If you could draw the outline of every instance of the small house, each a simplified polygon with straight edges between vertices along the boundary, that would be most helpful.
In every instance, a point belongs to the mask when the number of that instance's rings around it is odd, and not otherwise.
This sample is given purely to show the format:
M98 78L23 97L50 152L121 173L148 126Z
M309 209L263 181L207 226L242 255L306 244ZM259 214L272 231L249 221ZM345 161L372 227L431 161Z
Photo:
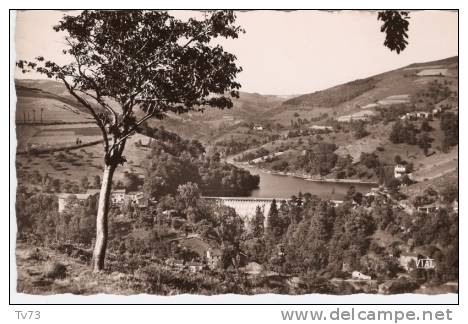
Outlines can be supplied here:
M404 120L411 120L426 119L430 119L434 116L433 115L431 112L421 111L417 111L413 112L409 112L399 118L401 119Z
M203 263L199 262L192 261L187 263L186 266L190 272L194 273L199 272L203 270L204 270L205 266Z
M221 260L222 252L218 249L209 248L206 252L206 258L208 266L211 269L215 269L219 267Z
M65 211L66 209L75 207L80 205L80 203L81 203L93 195L91 194L85 193L79 194L63 193L59 193L58 195L57 193L58 201L58 212L61 213Z
M126 190L124 189L116 189L118 190L113 190L111 193L111 202L114 204L123 204L125 200L126 194Z
M165 264L171 268L175 269L180 271L185 269L185 265L183 260L178 260L171 257L165 260Z
M418 206L417 209L420 212L427 213L431 213L436 212L439 208L440 207L439 204L435 203L431 203L433 204L422 205L424 206Z
M422 111L418 111L416 112L415 113L417 118L419 118L430 119L432 116L433 115L429 112Z
M406 166L402 164L396 164L394 168L394 177L397 179L401 178L404 174L405 176L407 172Z
M129 192L126 196L128 200L139 208L144 208L148 207L149 201L148 197L142 192Z
M433 116L437 116L441 114L442 110L442 108L440 107L436 107L438 108L434 108L432 111Z
M351 273L353 279L362 280L371 280L371 276L366 275L358 271L353 271L352 274Z
M418 254L413 252L402 252L400 255L399 262L400 266L404 268L406 271L410 271L417 267L416 266L418 261Z

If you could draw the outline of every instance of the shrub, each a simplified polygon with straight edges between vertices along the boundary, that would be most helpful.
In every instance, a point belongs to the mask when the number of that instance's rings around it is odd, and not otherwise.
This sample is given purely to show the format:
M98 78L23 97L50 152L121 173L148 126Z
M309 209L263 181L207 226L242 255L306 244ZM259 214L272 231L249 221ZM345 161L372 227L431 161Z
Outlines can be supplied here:
M42 261L46 259L46 256L37 249L32 250L28 251L26 255L26 259L29 260Z
M140 268L137 272L137 275L142 281L145 286L145 290L149 293L154 294L164 295L178 293L184 293L205 292L217 292L219 285L219 281L209 277L197 275L198 274L176 273L163 269L157 265L151 265Z
M183 223L184 220L179 218L173 218L171 222L171 226L175 229L180 229L182 227Z
M406 278L402 278L396 279L392 281L392 283L389 288L389 292L390 294L394 294L411 293L412 292L419 287L418 283L415 281L411 279Z
M344 171L339 171L337 174L337 178L340 179L342 179L346 177L346 172Z
M59 262L53 261L46 263L43 270L43 274L46 278L57 279L62 279L66 277L67 269L65 265Z
M363 123L359 123L355 128L354 135L355 139L360 139L369 135L369 133L366 129L364 124Z
M368 168L371 169L377 168L378 167L380 163L378 157L374 154L376 153L368 153L362 152L360 158L360 162Z

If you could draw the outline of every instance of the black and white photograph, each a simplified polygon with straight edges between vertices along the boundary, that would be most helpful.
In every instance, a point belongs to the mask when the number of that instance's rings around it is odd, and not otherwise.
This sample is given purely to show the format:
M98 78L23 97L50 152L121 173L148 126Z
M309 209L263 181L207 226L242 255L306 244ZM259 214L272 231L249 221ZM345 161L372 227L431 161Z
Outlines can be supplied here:
M14 18L14 58L11 138L15 141L12 171L14 183L11 230L16 233L11 260L17 270L14 289L18 294L40 296L64 295L175 296L179 295L216 296L234 294L241 298L266 294L292 296L316 294L349 297L361 294L384 296L411 294L418 296L459 296L459 11L452 10L145 10L16 10Z

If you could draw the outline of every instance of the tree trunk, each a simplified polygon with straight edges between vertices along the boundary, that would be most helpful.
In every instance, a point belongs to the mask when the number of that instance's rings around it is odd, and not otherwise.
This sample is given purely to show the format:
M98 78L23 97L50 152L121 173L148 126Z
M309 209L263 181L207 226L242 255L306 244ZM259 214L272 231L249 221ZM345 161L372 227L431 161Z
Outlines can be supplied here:
M112 181L113 176L116 166L110 165L105 165L104 172L102 178L98 209L96 220L96 238L92 261L93 267L93 272L97 272L103 270L108 237L108 215L110 200Z

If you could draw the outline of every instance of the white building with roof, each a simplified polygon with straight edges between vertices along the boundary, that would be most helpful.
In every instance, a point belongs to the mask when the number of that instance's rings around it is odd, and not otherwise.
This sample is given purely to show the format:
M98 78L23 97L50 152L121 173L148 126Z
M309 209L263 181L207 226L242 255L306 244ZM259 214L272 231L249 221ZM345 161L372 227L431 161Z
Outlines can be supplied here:
M126 196L126 190L124 189L116 189L111 192L111 202L115 204L120 204L124 203Z
M401 178L404 174L405 176L407 172L407 169L405 165L401 164L397 164L394 168L394 177L397 179Z
M91 196L93 196L93 194L85 193L78 194L68 193L59 193L58 195L57 193L58 201L58 209L59 213L60 213L64 212L67 208L71 208L77 205L81 202L87 199Z
M112 204L118 205L122 205L124 202L129 201L134 204L140 208L146 208L149 204L149 200L147 196L142 192L132 192L126 193L126 189L118 189L111 191L110 199ZM86 200L90 197L95 195L99 196L100 192L100 189L88 189L86 193L79 193L75 194L71 193L61 193L57 194L59 207L58 209L59 213L63 212L68 208L73 207L69 204L73 203L75 205L82 201Z
M371 280L371 276L367 275L364 274L358 271L353 271L352 273L352 277L353 279L362 280Z

